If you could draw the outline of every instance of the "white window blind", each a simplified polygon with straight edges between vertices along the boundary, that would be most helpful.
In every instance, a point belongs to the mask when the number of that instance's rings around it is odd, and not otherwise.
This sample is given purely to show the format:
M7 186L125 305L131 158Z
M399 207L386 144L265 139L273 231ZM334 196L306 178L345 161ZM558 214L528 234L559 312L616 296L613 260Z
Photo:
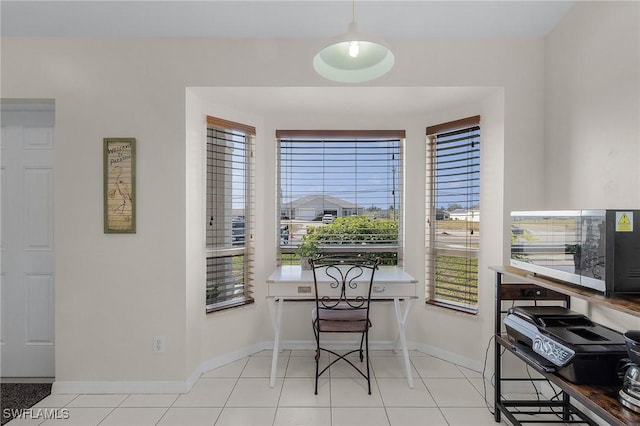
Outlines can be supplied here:
M251 296L253 259L253 169L253 142L255 135L255 128L213 117L207 117L207 196L206 207L207 213L206 236L206 304L207 312L238 306L254 302Z
M480 116L476 116L427 128L427 197L426 256L427 298L429 302L473 313L477 312L478 294L478 264L480 217Z
M295 131L281 130L276 133L279 146L279 183L280 217L279 226L281 261L285 263L297 261L296 249L304 240L315 240L323 252L356 252L363 251L380 253L386 263L396 264L402 260L402 212L403 208L402 175L404 131Z

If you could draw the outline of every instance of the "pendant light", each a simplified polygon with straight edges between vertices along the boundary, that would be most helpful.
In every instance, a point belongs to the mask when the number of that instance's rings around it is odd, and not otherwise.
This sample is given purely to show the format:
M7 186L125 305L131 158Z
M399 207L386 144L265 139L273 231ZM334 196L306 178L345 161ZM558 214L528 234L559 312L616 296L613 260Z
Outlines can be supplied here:
M355 0L352 1L352 21L349 25L347 33L336 38L313 58L313 65L316 72L324 78L334 81L348 83L356 83L368 81L381 77L393 67L394 61L394 55L382 42L372 37L359 32L355 21Z

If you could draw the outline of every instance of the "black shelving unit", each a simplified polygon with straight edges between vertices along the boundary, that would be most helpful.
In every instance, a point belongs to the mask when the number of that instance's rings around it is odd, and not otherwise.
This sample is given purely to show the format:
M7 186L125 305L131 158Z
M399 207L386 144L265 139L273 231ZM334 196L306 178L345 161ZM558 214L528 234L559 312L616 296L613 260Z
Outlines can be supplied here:
M511 267L491 267L496 272L495 283L496 287L495 330L495 384L494 393L495 421L500 422L502 414L514 425L545 423L599 425L574 404L578 403L611 425L640 425L640 416L618 403L617 394L619 387L608 386L578 385L567 381L553 372L546 371L526 353L521 351L507 339L502 326L504 313L503 301L555 301L570 309L571 297L577 297L592 303L640 317L640 299L634 300L605 297L592 290L536 276L526 271ZM548 400L506 400L502 394L502 387L506 382L548 381L561 390L556 398ZM503 377L502 366L503 351L510 352L539 373L541 377ZM507 283L505 278L510 278L518 283Z

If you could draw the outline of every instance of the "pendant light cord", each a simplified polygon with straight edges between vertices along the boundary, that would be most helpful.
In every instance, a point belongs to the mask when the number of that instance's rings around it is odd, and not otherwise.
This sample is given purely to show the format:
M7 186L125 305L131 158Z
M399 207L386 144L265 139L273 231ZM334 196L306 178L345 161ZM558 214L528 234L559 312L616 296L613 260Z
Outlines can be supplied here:
M355 22L355 0L352 0L352 22Z

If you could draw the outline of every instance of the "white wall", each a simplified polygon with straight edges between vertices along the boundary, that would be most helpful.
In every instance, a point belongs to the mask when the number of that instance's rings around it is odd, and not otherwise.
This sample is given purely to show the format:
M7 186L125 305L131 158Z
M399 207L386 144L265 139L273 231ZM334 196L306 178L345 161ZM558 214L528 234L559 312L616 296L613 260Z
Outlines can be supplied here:
M545 204L549 209L588 208L640 208L640 53L639 2L578 2L545 40Z
M57 391L143 391L183 389L201 369L255 348L273 338L262 284L273 268L276 248L274 176L275 144L270 136L276 128L301 126L334 128L336 123L329 113L316 121L302 110L298 116L259 116L196 97L185 88L199 86L327 87L333 85L314 74L311 65L313 40L269 40L269 55L262 54L265 43L246 40L170 39L4 39L2 43L2 96L14 98L55 98L57 139L55 187L56 283L56 373ZM504 219L510 209L542 204L543 168L521 168L522 157L534 164L542 164L543 68L543 40L391 40L397 60L394 70L371 86L487 86L499 88L493 95L472 105L450 105L446 109L409 117L351 117L347 127L364 128L379 124L407 130L406 207L407 215L406 268L424 283L424 128L429 125L479 113L483 116L483 140L487 140L483 159L482 242L488 249L482 253L480 314L472 317L426 306L420 298L411 313L408 340L475 365L481 363L492 326L493 276L486 267L504 261ZM256 304L237 309L205 316L200 230L203 225L200 172L203 163L198 154L200 116L204 112L255 125L267 136L257 138L257 210L264 213L257 222ZM105 235L102 231L102 137L131 136L138 139L138 232L134 235ZM379 320L374 339L392 340L392 325ZM165 336L165 354L152 353L152 336ZM307 334L306 329L289 326L293 340Z
M615 208L640 209L640 2L578 2L564 19L545 39L545 147L544 158L545 180L545 197L544 208L556 210L563 209ZM640 328L640 319L602 309L577 300L572 302L572 308L584 312L594 320L621 331Z
M209 366L212 361L215 365L256 351L270 333L269 315L265 305L265 292L259 289L254 296L258 302L241 308L226 310L207 315L204 310L205 302L205 294L203 284L206 280L205 247L206 220L204 203L206 191L205 173L206 161L206 116L209 115L254 126L257 132L256 149L256 159L263 159L266 141L262 117L215 103L205 97L199 96L197 89L191 88L186 90L187 115L187 157L188 161L187 180L187 295L189 302L187 308L187 319L188 335L187 339L188 355L187 363L189 370L196 373ZM264 206L264 185L259 184L262 179L257 178L256 205ZM256 161L256 176L264 175L264 161ZM265 256L257 255L255 261L256 268L264 269ZM265 230L259 223L256 230L256 241L262 241ZM260 248L256 253L263 253Z

